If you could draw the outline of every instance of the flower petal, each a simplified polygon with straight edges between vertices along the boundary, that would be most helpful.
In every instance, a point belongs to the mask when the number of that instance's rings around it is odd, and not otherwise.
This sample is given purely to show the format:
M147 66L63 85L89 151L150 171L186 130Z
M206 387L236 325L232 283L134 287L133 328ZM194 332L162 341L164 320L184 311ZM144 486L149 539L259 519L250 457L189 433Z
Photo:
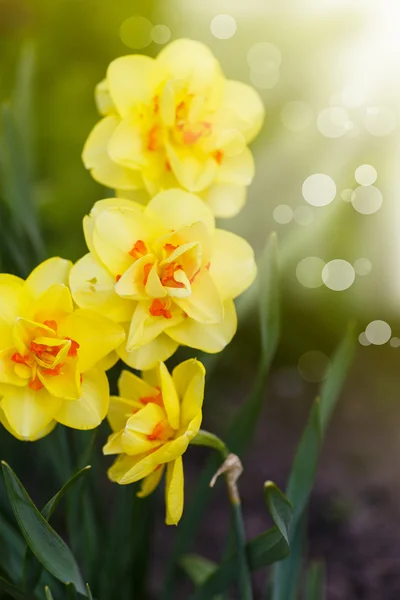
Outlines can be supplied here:
M148 496L155 490L159 483L161 479L164 472L164 464L156 468L154 472L143 479L142 482L140 491L136 495L141 498Z
M60 409L54 417L60 423L69 427L81 430L92 429L100 425L107 413L109 405L109 386L106 374L100 369L94 368L84 373L81 386L81 397L77 400L65 400L62 404Z
M165 334L160 334L159 336L147 344L139 347L132 351L128 352L126 349L125 344L123 344L117 348L117 352L122 360L131 367L138 370L145 370L154 368L159 361L164 361L174 354L178 346L178 344Z
M167 415L170 426L175 430L179 430L180 418L180 407L178 395L172 378L167 368L164 363L160 363L159 368L159 375L161 387L161 390L165 411Z
M126 322L131 318L134 305L131 301L121 297L115 292L116 278L89 252L73 266L70 273L70 285L74 300L81 308L92 309L104 315L117 322Z
M123 431L117 431L109 436L106 443L103 448L103 454L108 455L119 454L124 453L124 449L122 443L122 439Z
M53 257L44 261L35 268L28 277L25 283L27 290L36 298L45 292L48 288L57 283L61 284L68 285L69 272L72 266L71 261L57 257Z
M126 343L126 347L128 351L134 350L141 346L145 345L151 342L159 336L166 330L171 327L180 323L184 318L182 311L173 303L169 309L171 314L170 319L163 316L153 316L150 312L152 301L143 300L138 302L132 318Z
M143 188L143 180L139 171L133 170L115 162L110 156L108 146L113 134L120 123L120 119L115 116L107 116L96 124L90 133L83 148L82 159L85 166L90 172L93 178L100 183L111 188L128 189L126 190Z
M227 218L232 217L238 214L245 204L247 191L246 186L230 183L214 182L202 195L204 200L210 208L215 216L221 218Z
M192 294L185 298L175 298L175 303L192 319L204 324L219 323L222 321L224 312L223 305L218 289L210 274L206 268L202 268L196 276L191 286Z
M254 257L254 252L252 248L246 240L226 230L216 229L214 235L214 240L213 253L210 266L210 274L218 289L222 299L235 298L246 290L253 282L257 273L257 269Z
M118 381L119 394L125 398L128 398L138 403L139 408L143 408L142 398L152 398L156 399L159 394L159 389L133 373L123 369Z
M250 185L254 177L255 169L253 156L250 150L246 147L240 154L232 156L225 156L222 161L218 169L217 182L231 183L240 186L246 186Z
M31 440L48 428L50 424L54 419L62 403L61 399L53 397L43 388L37 391L31 390L27 384L23 387L15 387L7 391L2 400L1 405L8 423L13 431L19 436L24 439Z
M143 404L136 400L121 396L111 396L110 399L109 412L108 410L107 418L111 428L115 432L119 432L124 429L127 421L134 413L134 412L143 408Z
M237 325L237 320L236 311L232 300L226 300L224 303L224 318L222 322L218 324L211 324L207 325L197 322L190 318L185 319L180 325L167 329L167 335L180 344L195 348L210 353L216 353L221 351L232 339L236 331Z
M80 372L84 372L93 367L100 360L121 344L124 339L125 333L121 326L102 315L93 311L85 309L78 309L66 318L60 326L60 334L77 342L80 346L78 352Z
M168 159L172 170L176 178L181 186L191 192L200 192L210 185L219 171L217 163L212 156L193 153L193 149L167 143L166 146Z
M149 203L145 209L145 214L154 219L159 221L164 227L166 231L177 230L200 221L204 223L208 230L213 230L215 226L215 220L210 210L199 197L179 189L172 189L158 193Z
M12 327L15 321L21 313L21 309L24 303L24 281L16 276L5 274L0 274L0 348L4 349L8 348L13 344Z
M205 369L202 363L194 358L181 363L173 370L172 375L175 387L181 400L180 428L187 428L189 424L201 411L204 397L205 377Z
M224 123L226 127L232 127L244 134L247 142L252 141L257 135L262 127L265 111L263 103L258 93L250 86L238 81L226 80L224 82L220 108L216 118Z
M137 54L120 57L110 63L107 72L107 79L111 97L120 114L123 117L132 112L132 110L142 103L149 104L156 93L158 87L166 76L165 70L158 61L147 56Z
M114 462L112 466L108 469L107 473L110 480L121 484L121 479L140 461L140 457L134 456L129 456L124 454L120 454Z
M147 165L148 161L145 151L146 150L141 129L140 117L134 117L130 116L122 120L117 126L111 136L108 146L108 153L112 161L129 169L138 170Z
M116 114L116 110L114 106L109 92L107 80L105 79L96 85L95 92L95 100L97 108L100 114L105 115Z
M183 513L184 497L184 481L182 456L179 456L177 459L167 464L165 492L166 510L166 525L177 525Z
M70 290L66 285L59 283L51 286L36 299L32 308L33 320L37 321L41 323L47 320L55 320L57 323L68 315L73 312L73 303Z
M132 415L128 420L125 427L125 431L148 435L152 433L156 425L165 418L165 412L163 408L157 404L150 402Z

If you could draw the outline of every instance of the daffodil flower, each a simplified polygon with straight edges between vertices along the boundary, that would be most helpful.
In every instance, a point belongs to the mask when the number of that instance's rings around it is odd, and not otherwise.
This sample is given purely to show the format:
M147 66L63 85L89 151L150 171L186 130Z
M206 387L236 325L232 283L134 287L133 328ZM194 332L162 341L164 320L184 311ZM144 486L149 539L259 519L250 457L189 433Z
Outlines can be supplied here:
M119 397L111 397L108 419L113 431L103 449L105 455L120 454L108 472L109 478L120 484L128 484L142 480L141 491L137 494L141 497L149 495L158 486L166 466L166 524L177 524L182 516L184 499L184 484L182 456L192 439L197 435L202 419L202 407L204 392L205 369L199 361L191 359L178 365L173 371L171 376L164 364L160 363L155 370L146 372L146 379L142 379L127 371L123 371L119 380Z
M238 213L245 202L247 187L254 177L254 161L247 144L255 138L262 126L264 110L260 97L250 86L240 82L225 79L218 61L206 46L196 41L181 39L173 42L163 49L156 59L141 55L131 55L118 58L109 65L106 77L96 88L96 101L103 118L94 128L87 139L83 152L84 164L96 180L108 187L117 189L120 196L129 198L128 191L136 199L139 191L149 198L162 190L177 187L199 194L218 217L229 217Z
M0 274L0 421L12 435L20 439L32 441L44 436L52 430L57 422L76 429L89 429L97 427L106 415L109 404L109 388L106 373L97 363L110 354L123 340L124 332L121 326L94 311L75 308L67 285L71 262L59 258L52 258L39 265L25 281L13 275Z
M214 217L210 210L198 197L179 189L161 192L145 207L129 200L115 198L96 202L90 216L84 218L84 230L90 252L75 264L71 271L70 286L76 303L84 308L97 310L123 324L127 333L126 341L117 350L120 357L131 367L142 370L152 368L172 355L180 343L212 354L221 351L235 334L237 322L233 299L243 292L254 280L256 272L253 250L245 240L235 234L215 228Z

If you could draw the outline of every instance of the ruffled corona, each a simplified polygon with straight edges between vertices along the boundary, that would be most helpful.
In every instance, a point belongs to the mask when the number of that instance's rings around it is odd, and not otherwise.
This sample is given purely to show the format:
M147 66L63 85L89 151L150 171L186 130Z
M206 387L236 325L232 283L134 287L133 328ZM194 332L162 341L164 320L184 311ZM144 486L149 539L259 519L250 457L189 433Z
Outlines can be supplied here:
M155 59L141 55L133 55L117 58L108 67L106 79L97 86L96 99L99 110L104 117L94 128L87 139L83 152L84 164L96 180L108 187L117 189L120 196L147 200L161 190L177 187L199 194L218 217L229 217L238 213L245 202L246 189L254 177L253 157L247 145L259 133L264 117L264 107L258 95L249 85L225 79L218 62L207 47L196 41L181 39L170 43Z
M85 236L90 252L75 264L71 271L70 286L75 301L80 307L96 310L123 324L127 333L126 341L117 350L120 357L131 367L142 370L152 368L172 355L180 344L185 345L211 353L219 352L230 342L236 330L237 321L233 299L250 286L257 274L253 251L245 240L232 233L215 228L214 218L210 210L198 197L178 189L160 192L145 208L130 200L116 199L103 200L95 204L91 213L84 221Z
M177 524L182 515L184 499L184 485L182 456L192 439L197 435L202 419L202 407L204 392L205 369L199 361L192 359L178 365L173 371L171 376L164 364L160 363L155 370L146 372L146 379L142 379L127 371L123 371L119 380L119 397L111 397L108 419L113 431L103 449L104 455L120 454L108 472L110 479L120 484L128 484L142 480L142 487L138 495L142 497L150 494L157 487L166 469L166 524Z
M75 308L67 284L71 263L60 258L52 258L39 265L25 281L12 275L0 274L0 421L17 438L31 441L42 437L51 431L58 422L77 429L90 429L98 426L107 413L109 402L109 390L107 378L100 361L109 355L124 340L124 332L121 326L93 311Z

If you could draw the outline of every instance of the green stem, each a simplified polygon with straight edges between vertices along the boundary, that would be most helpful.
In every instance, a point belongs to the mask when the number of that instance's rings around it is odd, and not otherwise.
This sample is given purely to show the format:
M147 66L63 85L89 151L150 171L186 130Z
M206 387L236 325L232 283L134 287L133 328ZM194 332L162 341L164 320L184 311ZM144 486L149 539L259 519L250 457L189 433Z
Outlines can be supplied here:
M242 470L242 466L238 457L230 453L227 447L223 441L215 435L201 429L198 434L191 442L192 445L197 445L209 447L219 452L223 460L223 464L215 476L214 479L220 474L224 474L227 487L229 501L231 506L233 531L238 563L238 580L240 595L240 600L253 600L251 576L246 553L246 537L239 493L236 482Z

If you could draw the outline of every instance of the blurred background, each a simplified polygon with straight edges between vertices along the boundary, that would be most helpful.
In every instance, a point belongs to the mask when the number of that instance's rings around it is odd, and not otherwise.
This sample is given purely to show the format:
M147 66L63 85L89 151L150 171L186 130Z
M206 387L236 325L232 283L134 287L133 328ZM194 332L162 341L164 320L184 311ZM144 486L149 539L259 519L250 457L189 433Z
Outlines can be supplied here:
M92 94L112 58L135 51L155 56L166 43L181 36L201 40L213 50L227 77L251 83L261 94L267 112L264 127L252 147L256 162L256 175L243 212L222 225L248 238L259 257L270 233L278 232L283 333L269 382L257 435L246 459L241 486L248 533L252 537L265 528L266 518L260 489L266 478L283 487L310 404L330 367L329 357L351 319L357 321L358 355L327 438L312 499L309 526L309 557L326 559L328 577L327 600L392 600L400 598L400 489L398 469L400 418L399 386L400 334L400 207L399 198L400 4L393 0L282 0L278 3L261 0L115 0L0 0L0 101L5 102L1 126L0 201L0 269L24 275L43 257L54 254L75 260L85 252L81 221L94 202L111 194L96 183L82 165L81 154L84 141L98 118ZM255 313L256 291L252 289L239 301L240 327L237 337L213 366L205 418L206 427L222 434L227 420L252 387L259 348L258 322ZM198 541L199 551L213 559L220 557L228 519L223 489L217 491ZM163 560L175 534L163 526L160 517L152 547L152 589L156 593L162 584ZM192 488L206 455L196 449L188 454L187 492ZM28 456L29 447L11 442L3 431L0 443L15 455L12 465ZM47 475L31 471L34 498ZM260 599L264 580L256 581Z

